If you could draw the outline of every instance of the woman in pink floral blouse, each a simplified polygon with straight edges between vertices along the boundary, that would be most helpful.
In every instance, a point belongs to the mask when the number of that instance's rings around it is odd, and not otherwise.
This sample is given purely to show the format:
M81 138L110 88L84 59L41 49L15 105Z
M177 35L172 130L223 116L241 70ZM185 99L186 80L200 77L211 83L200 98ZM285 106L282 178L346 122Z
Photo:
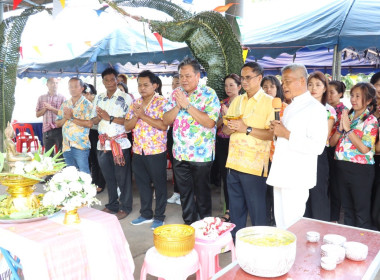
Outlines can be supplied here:
M341 200L344 211L344 223L347 225L365 228L371 228L371 202L372 186L374 178L374 162L375 142L378 131L378 122L376 118L373 114L376 109L376 90L370 83L358 83L351 89L350 96L352 107L351 111L343 110L339 127L331 138L329 143L333 146L336 145L335 155L337 171L336 174L341 194Z

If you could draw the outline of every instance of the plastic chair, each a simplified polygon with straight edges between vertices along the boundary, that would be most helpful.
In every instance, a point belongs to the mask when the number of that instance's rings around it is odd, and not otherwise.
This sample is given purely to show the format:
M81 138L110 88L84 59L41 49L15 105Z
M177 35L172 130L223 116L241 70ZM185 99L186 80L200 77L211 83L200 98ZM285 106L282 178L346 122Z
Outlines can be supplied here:
M213 242L202 242L195 240L195 244L194 249L198 252L199 260L202 265L201 274L201 279L208 279L210 278L221 269L219 265L219 254L226 252L231 251L231 256L232 262L236 260L235 246L234 245L231 233L228 233L220 238Z
M13 123L12 126L16 133L16 151L22 153L24 143L25 143L27 148L27 152L31 152L31 144L33 143L35 151L36 150L38 150L39 144L38 136L37 138L36 135L35 137L33 128L31 124Z
M10 252L1 247L0 246L0 251L1 253L4 257L11 271L11 275L10 279L13 280L20 280L20 278L17 272L18 269L22 270L22 266L20 265L20 261L18 258L14 259L11 255Z
M202 279L200 274L201 268L197 252L193 249L190 253L184 256L178 257L169 257L162 255L157 251L154 246L147 251L141 271L140 276L140 280L145 280L148 274L158 277L158 279L173 280L185 280L189 276L196 273L196 280L205 280L207 279Z

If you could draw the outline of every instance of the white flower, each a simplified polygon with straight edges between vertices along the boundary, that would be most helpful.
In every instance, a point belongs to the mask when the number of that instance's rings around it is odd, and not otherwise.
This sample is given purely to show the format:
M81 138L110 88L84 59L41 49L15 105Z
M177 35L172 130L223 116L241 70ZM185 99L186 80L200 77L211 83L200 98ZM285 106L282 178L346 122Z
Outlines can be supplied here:
M51 180L55 183L60 183L64 182L65 179L63 174L62 173L58 173L54 175Z
M91 175L83 172L79 172L80 179L81 178L84 182L86 184L91 184L92 180L92 179Z
M15 174L19 174L21 175L25 174L24 167L25 166L23 162L16 161L15 163L15 167L14 172Z
M73 181L73 182L68 183L68 186L71 192L78 192L82 191L82 185L81 183L77 181Z
M79 179L79 175L77 170L76 167L72 166L70 166L65 168L61 171L63 175L66 180L75 181L77 181Z

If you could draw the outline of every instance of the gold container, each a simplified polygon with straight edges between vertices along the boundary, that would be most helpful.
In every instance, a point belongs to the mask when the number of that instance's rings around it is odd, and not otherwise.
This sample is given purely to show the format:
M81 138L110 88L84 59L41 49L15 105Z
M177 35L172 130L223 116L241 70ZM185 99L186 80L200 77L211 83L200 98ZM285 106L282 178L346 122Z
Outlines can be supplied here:
M154 243L155 247L159 253L165 256L174 257L178 257L183 256L191 252L194 247L195 243L195 230L192 226L177 224L172 224L168 225L164 225L156 228L153 233L154 237Z
M79 224L80 222L80 220L78 212L78 208L73 209L75 210L66 211L64 219L64 224L66 225Z

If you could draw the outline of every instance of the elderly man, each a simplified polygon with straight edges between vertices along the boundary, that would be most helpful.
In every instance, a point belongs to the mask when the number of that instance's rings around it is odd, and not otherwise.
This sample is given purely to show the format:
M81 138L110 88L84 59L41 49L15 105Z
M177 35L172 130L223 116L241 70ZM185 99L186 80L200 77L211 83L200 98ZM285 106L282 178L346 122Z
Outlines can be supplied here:
M185 223L190 224L197 220L211 215L212 206L211 203L211 192L209 184L209 179L211 167L214 159L215 147L216 122L218 118L220 109L220 103L214 90L204 85L199 85L200 75L200 64L195 60L186 58L178 65L180 82L181 87L176 89L173 93L164 109L164 113L163 119L165 126L173 123L173 169L180 193L181 204L183 212L182 216Z
M316 186L317 158L322 152L326 143L328 129L326 119L327 119L325 107L313 97L307 90L307 70L303 65L295 64L286 66L282 70L282 83L284 94L287 99L292 99L292 103L286 108L281 122L276 120L272 122L271 127L277 137L277 141L270 173L266 184L274 186L274 211L277 227L286 229L304 215L306 202L309 195L309 189Z
M69 90L72 97L71 99L65 101L61 106L60 110L58 111L56 123L57 127L62 127L63 137L63 154L65 161L68 166L74 166L81 171L90 174L89 163L88 161L90 148L91 147L89 139L89 129L92 127L91 114L93 108L92 103L85 98L82 94L84 87L83 81L75 77L69 80Z
M43 144L45 148L45 152L49 150L55 145L58 150L62 150L62 128L58 128L55 123L57 116L58 111L65 100L64 96L57 93L58 87L58 80L55 78L49 78L47 81L48 93L40 96L37 103L36 112L36 118L43 116Z
M263 75L263 69L258 63L250 62L242 66L241 73L241 82L245 93L236 97L231 104L227 112L227 116L236 116L241 118L228 121L227 126L224 126L223 131L225 134L230 135L230 140L228 156L226 166L229 169L227 177L227 188L230 201L229 205L231 222L236 225L233 235L240 229L246 226L248 212L251 219L252 225L266 225L266 180L268 169L270 150L270 145L273 138L273 132L269 130L270 123L274 118L274 114L272 106L272 97L266 94L260 86Z
M128 139L124 125L125 117L132 102L131 97L125 93L120 91L117 86L117 78L118 74L116 70L112 68L108 68L103 71L102 75L103 83L106 89L106 93L100 93L95 97L92 115L94 124L98 124L99 139L98 144L98 159L101 170L106 182L109 199L108 203L103 210L108 213L116 213L118 220L126 218L132 210L132 204L133 200L132 193L131 170L130 165L131 164L130 151L131 144ZM117 190L118 186L121 192L119 197Z

